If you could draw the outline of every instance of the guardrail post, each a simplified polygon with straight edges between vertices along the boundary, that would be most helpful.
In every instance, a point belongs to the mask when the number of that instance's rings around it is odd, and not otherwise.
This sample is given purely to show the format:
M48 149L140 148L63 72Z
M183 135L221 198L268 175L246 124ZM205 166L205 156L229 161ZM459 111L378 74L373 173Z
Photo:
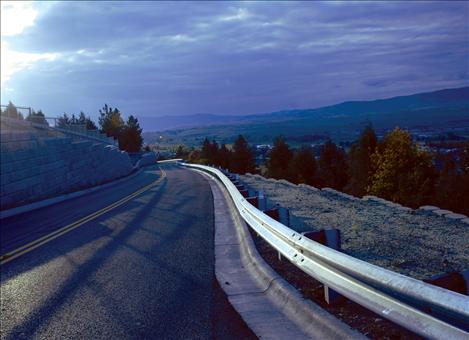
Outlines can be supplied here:
M280 223L281 223L288 227L290 226L290 217L289 210L285 208L281 207L279 207L280 219Z
M289 210L285 208L281 207L265 210L263 210L264 213L275 220L287 226L289 226ZM258 205L262 202L265 208L266 204L266 201L264 196L262 192L262 201L259 199ZM282 260L282 256L280 252L276 252L278 253L278 260L280 261Z
M253 196L249 197L246 197L246 200L255 207L258 208L259 208L259 201L257 196Z
M424 279L423 281L430 284L437 286L459 293L463 295L469 296L469 269L459 272L443 273L445 274L436 275L429 279ZM465 321L460 321L455 319L443 312L436 309L427 309L426 311L430 314L434 315L440 319L444 320L464 329L469 330L469 320Z
M301 234L310 239L336 250L341 250L341 243L340 230L336 229L330 229L326 230L322 229L318 231L314 231L304 232ZM324 298L327 303L336 305L345 302L346 298L329 287L324 284Z
M240 191L241 190L245 190L245 189L244 185L238 182L238 184L235 184L236 188Z
M469 269L462 272L456 272L446 273L434 276L429 279L424 279L423 281L443 288L457 292L464 295L469 295Z
M259 203L258 209L262 211L266 210L266 199L263 191L259 191L257 194L258 198L258 205Z
M244 197L247 198L249 197L249 193L248 190L244 189L239 189L240 194Z
M324 284L324 298L327 304L332 305L336 305L344 303L347 299L343 296L335 291Z
M322 229L318 231L310 231L304 232L301 234L312 240L322 244L330 248L341 251L341 239L340 230L336 229Z
M266 215L272 218L277 221L280 221L280 217L279 210L278 208L272 208L274 209L270 209L263 211Z
M289 220L289 210L285 208L281 207L275 207L277 208L270 209L263 211L264 213L272 218L277 221L285 225L285 226L289 226L290 225Z

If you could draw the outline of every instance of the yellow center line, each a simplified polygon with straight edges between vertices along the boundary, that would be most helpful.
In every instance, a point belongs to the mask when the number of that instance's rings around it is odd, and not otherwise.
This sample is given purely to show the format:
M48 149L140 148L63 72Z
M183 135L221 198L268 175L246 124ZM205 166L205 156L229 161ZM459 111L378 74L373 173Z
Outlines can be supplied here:
M0 256L0 266L18 257L31 251L36 248L57 238L102 215L118 207L153 187L161 182L166 177L166 173L163 169L159 168L161 171L161 177L157 180L145 186L131 194L113 203L108 206L65 226L46 235L41 237L10 252Z

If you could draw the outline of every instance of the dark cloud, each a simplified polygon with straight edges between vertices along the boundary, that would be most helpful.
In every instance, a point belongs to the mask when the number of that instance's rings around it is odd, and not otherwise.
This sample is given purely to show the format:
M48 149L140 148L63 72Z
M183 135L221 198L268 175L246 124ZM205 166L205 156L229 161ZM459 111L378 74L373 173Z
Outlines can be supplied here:
M294 108L314 107L351 99L368 99L464 85L469 83L468 47L469 29L469 6L467 2L329 2L216 2L199 3L185 2L63 2L53 6L39 15L35 23L20 35L5 39L13 50L32 53L59 53L55 61L38 61L29 68L15 74L2 89L2 99L9 98L21 104L39 107L54 114L83 109L93 114L105 102L141 116L199 113L217 113L244 114Z

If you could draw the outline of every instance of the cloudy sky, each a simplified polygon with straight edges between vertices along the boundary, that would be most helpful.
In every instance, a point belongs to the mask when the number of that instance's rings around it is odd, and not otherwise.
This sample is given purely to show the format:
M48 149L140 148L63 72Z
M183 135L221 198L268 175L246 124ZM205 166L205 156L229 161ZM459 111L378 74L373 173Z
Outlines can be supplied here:
M105 102L119 108L125 113L140 116L176 115L198 113L235 114L261 113L285 109L317 107L346 100L371 99L469 85L469 2L444 1L438 2L339 2L134 2L1 2L1 101L41 109L49 116L82 111L94 117Z

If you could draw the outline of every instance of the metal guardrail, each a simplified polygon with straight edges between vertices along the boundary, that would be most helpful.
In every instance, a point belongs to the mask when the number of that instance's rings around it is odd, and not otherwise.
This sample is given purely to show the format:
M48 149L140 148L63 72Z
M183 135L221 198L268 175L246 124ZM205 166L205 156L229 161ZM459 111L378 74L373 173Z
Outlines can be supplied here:
M202 170L214 175L224 184L243 219L266 241L292 263L303 271L344 296L378 314L426 338L445 339L469 339L469 333L465 330L469 325L469 297L402 275L366 262L329 248L309 239L271 218L250 204L239 192L234 184L219 170L211 167L200 165L180 163L187 167Z
M86 139L111 145L118 146L117 140L102 133L97 130L90 130L86 129L86 125L82 124L69 124L62 127L58 126L57 121L60 119L56 117L47 117L42 118L37 118L38 121L14 118L2 115L0 117L2 121L9 122L15 122L16 124L20 124L34 127L35 128L48 131L53 133L58 136L63 135L67 135L72 136L79 139ZM51 120L54 124L48 124Z
M45 117L46 122L54 122L51 124L49 124L49 127L64 134L66 134L83 139L88 139L108 144L117 146L117 142L114 138L106 136L105 134L101 133L97 130L89 130L86 128L86 124L67 124L60 126L59 122L61 117Z

